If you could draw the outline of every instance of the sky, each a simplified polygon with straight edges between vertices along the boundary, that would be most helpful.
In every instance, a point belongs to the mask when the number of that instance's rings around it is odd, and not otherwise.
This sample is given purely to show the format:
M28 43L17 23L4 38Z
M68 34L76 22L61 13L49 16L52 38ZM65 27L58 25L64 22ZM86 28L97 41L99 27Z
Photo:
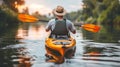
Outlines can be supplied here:
M82 9L82 0L25 0L25 5L28 6L29 10L29 13L32 13L36 11L39 11L40 14L44 15L52 12L53 9L57 7L56 6L60 5L64 7L65 8L67 12L76 11L80 9Z

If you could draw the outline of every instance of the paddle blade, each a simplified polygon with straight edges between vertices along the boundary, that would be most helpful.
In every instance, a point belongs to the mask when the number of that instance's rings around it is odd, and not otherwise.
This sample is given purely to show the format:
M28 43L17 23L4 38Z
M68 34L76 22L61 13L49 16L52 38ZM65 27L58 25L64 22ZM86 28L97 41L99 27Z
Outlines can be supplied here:
M100 27L96 25L92 24L85 24L81 27L88 31L94 32L95 33L99 31L100 29Z
M18 14L18 19L23 22L37 22L38 20L38 19L30 15L24 14Z

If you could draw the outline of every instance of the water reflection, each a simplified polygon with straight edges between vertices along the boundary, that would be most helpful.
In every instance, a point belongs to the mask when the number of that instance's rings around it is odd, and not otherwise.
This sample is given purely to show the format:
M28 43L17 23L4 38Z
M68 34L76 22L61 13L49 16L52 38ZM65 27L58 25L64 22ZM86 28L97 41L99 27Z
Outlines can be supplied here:
M109 43L118 43L120 39L119 35L120 36L119 32L120 34L120 26L118 25L115 26L111 25L104 25L102 26L101 27L101 31L98 33L94 33L83 30L84 35L83 33L84 39L94 40L96 42Z
M15 26L9 27L11 26L6 27L2 27L2 29L0 26L0 48L7 46L11 44L14 44L19 42L17 41L19 40L15 39L16 33L18 28L17 25Z
M108 32L109 27L102 27L102 30L98 33L93 33L85 31L81 31L81 29L79 28L77 28L77 34L73 35L75 37L76 41L76 52L75 56L71 59L65 59L65 62L62 64L57 64L49 63L45 61L46 57L45 56L45 42L44 44L45 39L49 33L46 33L45 30L45 23L38 22L38 23L24 23L20 25L18 31L16 28L5 30L9 32L3 32L4 34L5 35L1 34L0 44L6 44L8 45L0 48L0 67L75 67L73 66L80 67L103 67L101 66L110 67L119 67L120 65L120 43L119 43L116 41L120 40L118 36L120 36L119 31L120 28L116 26L113 31L111 28ZM20 43L13 43L13 41L17 41L16 40ZM111 42L115 42L116 43L109 43ZM112 32L109 31L112 30ZM6 37L10 36L9 37L9 38ZM7 44L8 42L10 44ZM113 34L114 33L116 34ZM12 38L14 39L11 39ZM103 43L104 42L106 43Z
M28 54L24 52L25 48L21 47L22 48L18 48L17 51L18 54L14 55L11 56L12 60L13 58L12 62L14 63L13 66L22 67L30 67L31 65L30 61L31 57L26 55Z
M5 49L7 48L1 49L0 54L1 60L0 58L0 63L1 67L14 67L12 66L17 67L15 66L20 67L30 67L31 65L30 61L31 57L27 55L28 54L24 52L25 48L23 47L19 48ZM1 55L1 53L2 53L2 54Z
M49 35L49 31L48 33L45 32L45 28L43 24L41 25L38 23L26 23L28 24L24 23L22 24L24 25L20 25L23 27L19 27L18 32L16 38L20 38L29 39L34 39L32 40L38 39L42 39Z

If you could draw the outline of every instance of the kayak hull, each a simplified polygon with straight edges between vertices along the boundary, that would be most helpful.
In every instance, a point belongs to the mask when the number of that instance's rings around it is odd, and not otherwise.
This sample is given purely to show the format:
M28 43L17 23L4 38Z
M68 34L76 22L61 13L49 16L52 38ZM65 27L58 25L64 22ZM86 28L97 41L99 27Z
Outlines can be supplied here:
M70 37L69 39L59 39L47 38L45 42L46 53L46 57L47 57L46 61L51 62L59 63L63 63L66 57L67 58L72 58L74 56L76 48L76 42L74 38Z

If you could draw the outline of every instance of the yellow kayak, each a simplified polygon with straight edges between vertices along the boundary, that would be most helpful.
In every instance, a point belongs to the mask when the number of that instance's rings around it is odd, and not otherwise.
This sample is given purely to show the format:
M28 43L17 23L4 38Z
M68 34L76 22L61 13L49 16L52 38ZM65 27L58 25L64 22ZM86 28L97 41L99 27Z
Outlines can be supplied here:
M47 61L52 62L59 63L63 63L66 57L67 58L72 58L74 55L76 48L76 42L74 38L71 37L67 39L59 39L47 38L45 42L46 54L47 59L48 57Z

